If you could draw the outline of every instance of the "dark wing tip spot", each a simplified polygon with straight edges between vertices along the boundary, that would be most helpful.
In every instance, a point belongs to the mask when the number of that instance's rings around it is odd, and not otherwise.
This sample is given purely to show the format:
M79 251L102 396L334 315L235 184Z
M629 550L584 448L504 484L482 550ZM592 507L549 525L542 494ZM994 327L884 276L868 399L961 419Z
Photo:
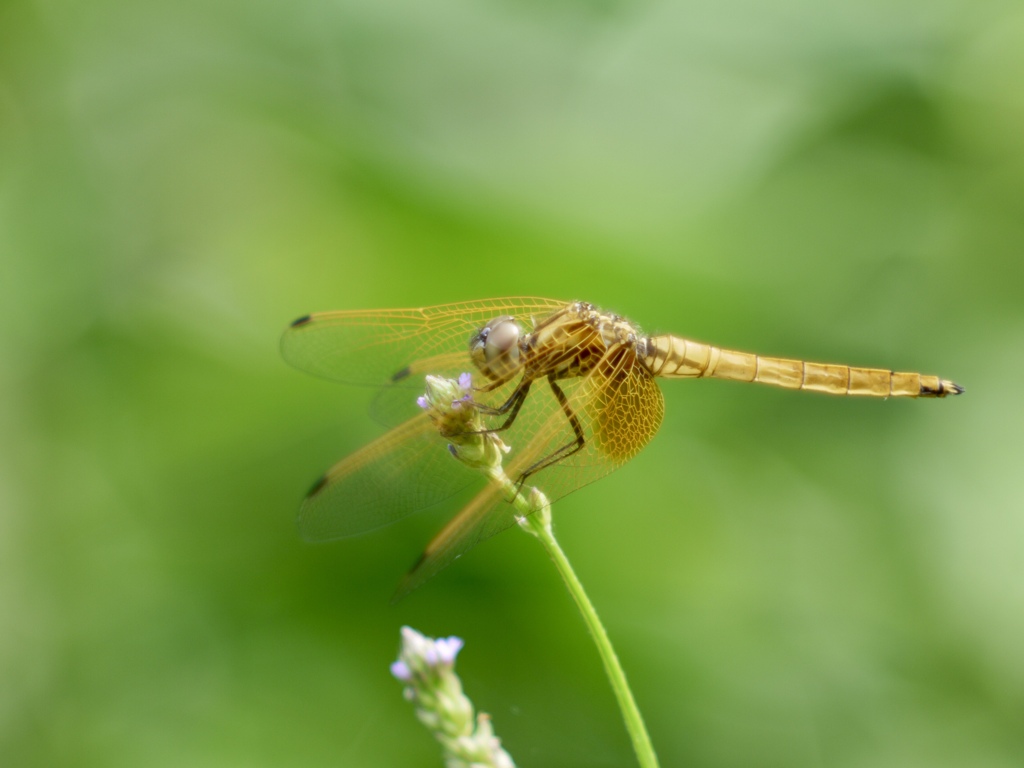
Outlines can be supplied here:
M402 369L398 371L391 376L391 381L396 382L400 381L405 378L406 378L411 374L411 370L409 366L407 366Z
M308 323L311 321L312 317L311 315L307 314L293 321L290 325L291 328L299 327Z
M409 569L406 575L410 576L416 572L423 564L426 560L428 556L428 552L424 550L419 556L416 561Z
M326 474L319 477L306 494L306 498L309 499L318 494L324 487L327 484L328 478Z
M428 558L429 551L424 551L419 557L415 563L408 571L396 589L391 598L390 602L393 606L421 585L414 578L418 570Z

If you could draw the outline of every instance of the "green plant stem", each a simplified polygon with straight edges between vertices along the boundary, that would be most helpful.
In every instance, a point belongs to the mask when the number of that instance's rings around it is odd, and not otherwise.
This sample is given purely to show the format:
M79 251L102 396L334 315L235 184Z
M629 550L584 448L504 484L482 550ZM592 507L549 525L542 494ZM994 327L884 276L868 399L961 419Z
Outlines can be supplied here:
M539 539L556 567L580 611L598 650L617 699L639 763L642 768L658 768L657 758L642 718L616 653L594 607L554 535L551 524L550 508L545 499L545 506L519 521L521 526Z

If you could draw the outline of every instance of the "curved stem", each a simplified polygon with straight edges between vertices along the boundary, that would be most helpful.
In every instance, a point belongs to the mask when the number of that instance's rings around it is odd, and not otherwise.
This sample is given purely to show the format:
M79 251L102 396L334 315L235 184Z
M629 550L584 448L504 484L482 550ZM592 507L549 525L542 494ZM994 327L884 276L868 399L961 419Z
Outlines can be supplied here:
M658 768L657 758L642 718L616 653L597 613L552 531L549 505L520 520L521 527L537 537L546 550L578 607L597 647L618 703L640 765L644 768Z

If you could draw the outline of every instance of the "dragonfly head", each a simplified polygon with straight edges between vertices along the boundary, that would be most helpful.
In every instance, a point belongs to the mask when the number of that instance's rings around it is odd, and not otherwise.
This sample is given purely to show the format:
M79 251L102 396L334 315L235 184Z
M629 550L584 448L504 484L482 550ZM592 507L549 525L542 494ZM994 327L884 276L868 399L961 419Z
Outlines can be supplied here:
M488 323L471 338L469 346L472 361L483 374L492 380L505 379L520 368L520 340L522 333L520 326L513 316L499 316Z

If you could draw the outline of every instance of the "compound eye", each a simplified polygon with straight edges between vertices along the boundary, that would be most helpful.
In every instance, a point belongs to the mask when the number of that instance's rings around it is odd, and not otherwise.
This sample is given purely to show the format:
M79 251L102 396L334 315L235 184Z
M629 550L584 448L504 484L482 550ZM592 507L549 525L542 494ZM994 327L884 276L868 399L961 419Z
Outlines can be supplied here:
M516 371L519 367L520 355L519 341L521 334L520 325L510 316L502 316L491 321L474 336L470 343L470 352L474 363L486 376L494 380L505 378Z

